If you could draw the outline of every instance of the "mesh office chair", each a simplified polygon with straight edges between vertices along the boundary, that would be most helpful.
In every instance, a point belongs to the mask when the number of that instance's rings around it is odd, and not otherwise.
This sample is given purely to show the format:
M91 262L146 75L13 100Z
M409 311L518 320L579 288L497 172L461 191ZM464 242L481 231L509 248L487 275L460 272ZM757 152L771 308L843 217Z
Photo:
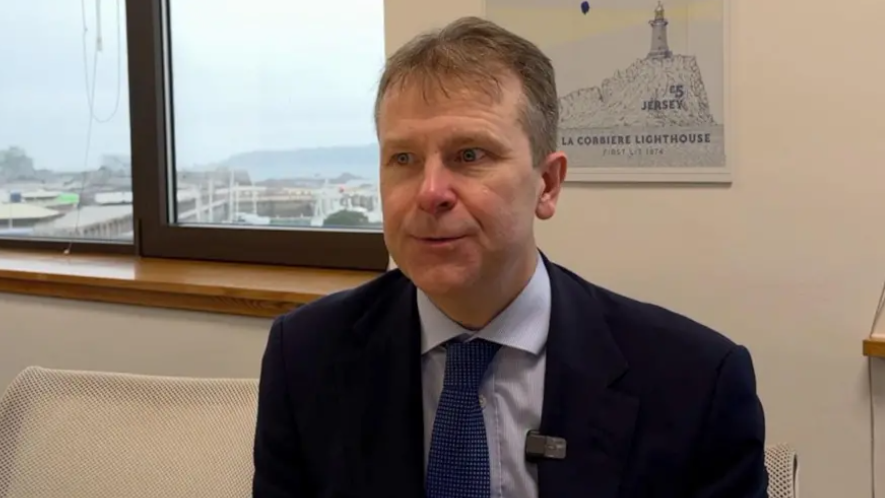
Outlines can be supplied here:
M790 445L782 443L767 446L765 452L765 463L769 476L769 484L768 488L769 498L798 498L799 494L798 487L798 480L799 466L797 453Z
M252 454L257 397L257 380L191 379L91 372L63 371L31 367L19 374L0 399L0 498L245 498L251 496Z
M252 454L257 397L257 380L190 379L94 372L67 371L30 367L18 375L0 400L0 498L245 498L251 496ZM769 494L771 498L798 498L797 481L798 463L796 454L788 444L767 446L765 459L769 474Z

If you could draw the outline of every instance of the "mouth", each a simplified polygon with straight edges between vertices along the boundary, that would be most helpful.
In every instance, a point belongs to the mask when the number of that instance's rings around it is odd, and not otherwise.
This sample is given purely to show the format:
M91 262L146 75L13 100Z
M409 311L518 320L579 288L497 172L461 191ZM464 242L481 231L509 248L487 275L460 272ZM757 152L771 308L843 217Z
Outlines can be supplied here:
M419 237L418 240L423 244L430 246L435 246L440 247L452 244L464 238L463 236L458 236L454 237Z

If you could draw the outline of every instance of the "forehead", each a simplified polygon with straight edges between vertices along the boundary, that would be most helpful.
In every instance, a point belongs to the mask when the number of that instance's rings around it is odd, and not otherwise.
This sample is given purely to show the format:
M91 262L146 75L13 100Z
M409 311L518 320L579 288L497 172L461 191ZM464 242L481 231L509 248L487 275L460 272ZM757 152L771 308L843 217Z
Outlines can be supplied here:
M521 87L516 77L503 76L494 81L471 82L458 79L420 78L410 78L392 86L385 94L379 106L378 129L381 138L418 133L430 133L436 131L453 131L477 127L492 128L500 134L519 129L522 94Z

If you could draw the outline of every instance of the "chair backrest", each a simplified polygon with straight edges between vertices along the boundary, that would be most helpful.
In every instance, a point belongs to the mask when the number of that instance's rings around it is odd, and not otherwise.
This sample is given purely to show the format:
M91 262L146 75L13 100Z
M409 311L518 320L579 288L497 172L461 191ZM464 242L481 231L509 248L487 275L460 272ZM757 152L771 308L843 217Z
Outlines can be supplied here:
M258 387L257 379L198 379L59 370L31 367L19 374L0 399L0 498L246 498L251 496L252 458ZM798 456L791 446L784 443L766 446L765 461L769 476L770 498L798 498Z
M0 498L201 498L245 498L251 496L252 454L257 398L257 379L194 379L93 372L65 371L31 367L19 374L0 399Z
M781 443L767 446L765 452L765 463L769 476L769 482L768 493L770 498L799 498L799 465L797 453L790 444Z

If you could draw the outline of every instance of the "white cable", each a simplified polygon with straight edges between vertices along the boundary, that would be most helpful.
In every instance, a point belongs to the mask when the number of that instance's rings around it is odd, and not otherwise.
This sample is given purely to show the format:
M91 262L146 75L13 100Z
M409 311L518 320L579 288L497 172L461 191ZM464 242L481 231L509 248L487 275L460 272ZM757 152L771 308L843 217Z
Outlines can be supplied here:
M885 309L885 283L883 283L883 286L880 292L880 296L878 301L873 320L870 336L873 336L877 328L880 319L883 313L883 309Z
M76 218L72 235L64 252L65 256L70 254L80 227L80 222L82 207L80 200L89 184L89 161L94 123L108 123L118 112L121 93L122 39L121 33L120 0L115 0L116 12L117 64L117 86L114 107L109 116L102 118L97 117L95 111L95 94L97 83L98 54L102 49L102 41L100 29L100 0L96 0L96 17L97 33L93 50L92 78L89 77L89 68L88 47L89 30L87 20L85 0L81 0L82 34L82 44L84 79L86 86L86 93L89 116L87 127L83 164L83 179L78 193Z
M873 358L868 357L868 389L870 408L870 442L871 476L871 497L876 498L876 472L877 468L876 461L876 434L875 427L876 423L873 381ZM875 312L870 333L871 338L874 334L885 308L885 282L883 284Z
M96 0L96 52L102 52L103 48L102 39L101 16L101 0Z
M81 0L81 8L84 33L82 43L84 78L91 118L100 123L107 123L118 113L122 89L122 47L123 43L120 7L120 0L115 0L115 9L116 43L117 47L116 56L116 89L113 109L106 118L98 118L95 113L94 92L95 81L97 76L98 58L98 53L103 51L103 44L101 32L100 9L100 0L96 0L96 42L93 55L92 77L90 82L87 42L88 34L85 0Z

